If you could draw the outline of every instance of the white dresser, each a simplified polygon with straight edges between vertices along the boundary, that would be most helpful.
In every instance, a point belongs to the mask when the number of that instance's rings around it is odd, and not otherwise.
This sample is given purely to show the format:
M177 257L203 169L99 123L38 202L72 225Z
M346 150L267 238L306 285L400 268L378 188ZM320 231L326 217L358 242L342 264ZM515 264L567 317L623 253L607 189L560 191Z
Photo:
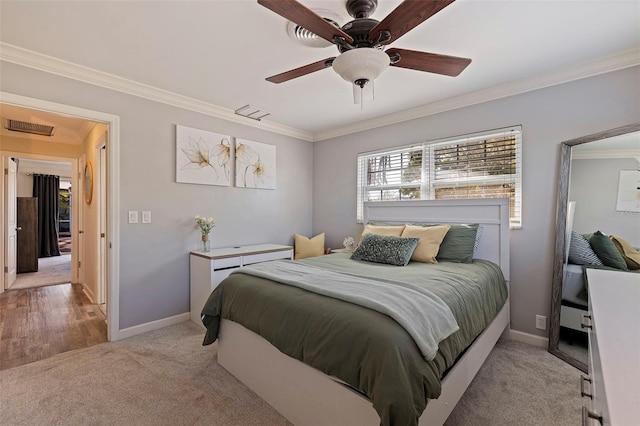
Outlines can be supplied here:
M583 321L585 326L589 329L589 378L583 378L581 385L583 395L588 397L588 404L583 407L583 424L614 426L640 425L640 274L635 273L593 269L587 269L587 276L589 299L589 313Z
M284 245L268 244L215 249L208 252L192 251L190 255L190 306L191 320L197 324L204 327L200 317L202 309L209 296L219 283L234 270L242 266L273 260L293 258L293 247Z

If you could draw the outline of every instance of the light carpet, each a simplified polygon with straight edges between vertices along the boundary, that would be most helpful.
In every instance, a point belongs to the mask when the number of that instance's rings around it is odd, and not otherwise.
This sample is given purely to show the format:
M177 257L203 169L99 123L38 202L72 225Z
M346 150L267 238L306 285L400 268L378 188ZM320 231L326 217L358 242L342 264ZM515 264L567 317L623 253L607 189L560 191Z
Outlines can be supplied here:
M38 272L18 273L15 283L9 289L21 289L39 287L58 284L67 283L71 282L71 254L62 254L64 255L41 258L38 261Z
M105 343L88 348L65 353L51 358L0 372L0 425L32 425L37 424L60 425L285 425L290 424L272 408L217 364L217 345L202 347L203 330L190 321L113 343ZM512 341L500 341L445 425L576 425L580 423L579 371L539 348Z

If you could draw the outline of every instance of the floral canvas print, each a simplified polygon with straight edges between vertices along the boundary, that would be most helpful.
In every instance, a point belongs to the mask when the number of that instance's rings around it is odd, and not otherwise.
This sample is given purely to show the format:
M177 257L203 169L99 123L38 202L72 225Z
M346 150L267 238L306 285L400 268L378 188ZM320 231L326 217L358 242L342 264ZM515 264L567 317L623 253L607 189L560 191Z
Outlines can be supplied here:
M236 139L236 186L241 187L265 189L276 189L276 147L272 145L241 139Z
M189 183L226 186L230 186L231 150L230 136L183 126L176 125L176 182L181 183Z

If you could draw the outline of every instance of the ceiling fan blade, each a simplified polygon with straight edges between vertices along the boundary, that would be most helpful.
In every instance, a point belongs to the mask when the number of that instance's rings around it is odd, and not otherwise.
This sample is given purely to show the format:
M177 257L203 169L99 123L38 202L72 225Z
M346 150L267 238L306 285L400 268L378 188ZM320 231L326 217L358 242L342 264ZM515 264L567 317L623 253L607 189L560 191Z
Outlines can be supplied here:
M431 53L395 48L385 50L392 60L391 65L394 66L450 76L457 76L471 63L471 59ZM399 59L395 64L393 60L395 55L399 55Z
M317 71L330 67L335 57L332 57L301 67L282 73L266 78L267 81L278 84Z
M329 22L302 4L295 0L258 0L258 3L285 18L299 25L326 40L334 44L334 37L343 37L348 44L353 43L353 38L339 28Z
M373 28L369 33L371 40L377 40L381 31L388 31L392 37L387 40L383 40L382 44L389 44L396 40L411 30L455 1L456 0L405 0L386 17Z

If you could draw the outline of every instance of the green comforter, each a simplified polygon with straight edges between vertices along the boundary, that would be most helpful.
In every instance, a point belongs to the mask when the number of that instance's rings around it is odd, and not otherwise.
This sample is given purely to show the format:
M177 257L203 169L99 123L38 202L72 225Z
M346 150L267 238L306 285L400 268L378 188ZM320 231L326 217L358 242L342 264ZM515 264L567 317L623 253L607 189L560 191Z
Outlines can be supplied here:
M350 260L347 254L337 253L331 255L299 261L334 270L370 277L414 283L424 286L442 299L453 312L460 329L440 343L438 353L432 361L425 361L414 341L404 329L388 316L363 307L287 285L240 273L233 274L221 283L212 293L203 309L203 322L207 328L204 344L211 344L217 339L220 318L229 319L260 335L284 353L349 384L367 396L380 416L381 424L416 425L428 398L437 398L441 391L440 380L457 358L491 321L503 305L507 297L505 281L497 265L483 261L474 261L471 265L445 262L433 265L413 262L404 267L386 265Z

